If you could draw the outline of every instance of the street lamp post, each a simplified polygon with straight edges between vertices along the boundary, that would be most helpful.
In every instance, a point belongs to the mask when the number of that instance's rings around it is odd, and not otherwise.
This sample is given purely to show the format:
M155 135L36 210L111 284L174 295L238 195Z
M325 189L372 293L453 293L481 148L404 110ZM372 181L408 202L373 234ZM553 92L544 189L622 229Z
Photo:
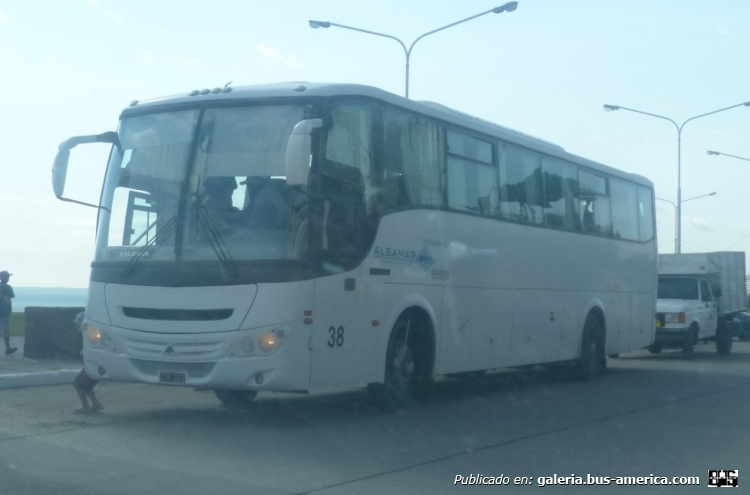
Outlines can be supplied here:
M676 204L673 201L657 197L654 199L670 203L675 209L675 253L679 253L678 247L677 228L677 213L678 209ZM705 194L694 197L680 201L683 203L697 199L709 196L713 196L717 194L715 191L711 193Z
M716 156L721 155L741 160L750 162L750 158L746 158L729 154L728 154L721 152L708 150L707 153L709 155L714 155Z
M704 117L742 106L750 107L750 101L749 101L695 116L690 118L679 124L671 118L630 108L614 105L603 104L605 111L625 110L636 113L661 119L671 122L675 127L677 131L678 156L678 182L676 212L677 217L676 224L676 253L681 253L681 203L683 202L681 199L681 134L684 127L688 122Z
M425 33L416 38L408 48L400 39L394 36L378 32L363 29L331 22L310 20L309 25L312 29L327 28L333 26L373 35L392 39L399 43L404 50L405 58L405 97L409 99L409 80L410 56L415 44L424 37L490 13L499 14L503 12L512 12L516 10L518 3L517 1L512 1L505 4L444 26Z

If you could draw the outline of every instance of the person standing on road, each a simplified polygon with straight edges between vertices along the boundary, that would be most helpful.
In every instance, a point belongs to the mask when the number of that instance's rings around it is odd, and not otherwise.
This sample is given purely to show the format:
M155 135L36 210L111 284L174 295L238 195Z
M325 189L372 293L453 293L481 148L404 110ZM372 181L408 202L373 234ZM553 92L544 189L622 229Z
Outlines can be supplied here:
M17 347L10 347L10 318L12 311L12 300L15 296L13 289L8 283L11 274L7 271L4 270L0 272L0 327L2 327L3 335L5 346L5 354L8 355L15 353L17 351Z
M84 366L74 380L74 386L81 402L82 406L74 411L75 414L84 414L101 411L103 407L94 394L94 388L98 382L89 377L86 372L85 367ZM79 331L83 332L84 328L84 321L85 313L81 312L77 316L74 321ZM87 396L91 401L91 406L88 405Z

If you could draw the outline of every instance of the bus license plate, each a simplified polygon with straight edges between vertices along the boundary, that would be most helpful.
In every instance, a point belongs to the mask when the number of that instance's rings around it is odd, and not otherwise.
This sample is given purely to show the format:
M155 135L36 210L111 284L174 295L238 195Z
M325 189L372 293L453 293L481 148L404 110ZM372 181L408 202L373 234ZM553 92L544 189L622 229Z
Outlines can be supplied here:
M167 383L184 384L186 381L186 375L183 373L163 372L159 372L159 382L163 383Z

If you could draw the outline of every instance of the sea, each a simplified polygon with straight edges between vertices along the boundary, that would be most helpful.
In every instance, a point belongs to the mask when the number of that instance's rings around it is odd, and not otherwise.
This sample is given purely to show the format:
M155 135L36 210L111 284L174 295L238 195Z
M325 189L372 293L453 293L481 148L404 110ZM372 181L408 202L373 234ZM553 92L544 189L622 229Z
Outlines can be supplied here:
M23 287L13 286L15 297L12 301L13 312L23 312L26 307L31 306L56 307L83 307L86 305L88 289L82 288L56 288L34 287Z

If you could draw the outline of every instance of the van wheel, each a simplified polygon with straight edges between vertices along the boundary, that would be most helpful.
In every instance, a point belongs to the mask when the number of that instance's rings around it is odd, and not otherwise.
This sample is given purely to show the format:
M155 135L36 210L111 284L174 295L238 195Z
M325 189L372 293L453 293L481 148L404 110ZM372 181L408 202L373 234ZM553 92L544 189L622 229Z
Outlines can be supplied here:
M718 330L715 340L715 344L717 352L722 355L726 355L731 353L732 345L733 338L730 332L725 330Z
M424 335L424 330L417 327L416 321L407 316L398 320L392 331L387 350L384 383L380 384L369 384L368 388L385 410L395 410L407 407L417 401L426 399L430 394L432 387L432 379L430 374L431 350Z
M584 381L589 380L603 373L606 366L606 358L604 352L604 334L600 320L595 315L589 314L585 322L582 339L580 357L576 361L574 367L574 378Z
M662 352L663 346L661 343L654 343L647 348L649 352L653 354L658 354Z
M682 345L683 351L683 357L687 359L694 357L694 347L697 341L698 329L697 325L693 324L686 335Z
M214 393L219 400L224 404L228 406L242 408L246 408L250 406L253 400L257 396L257 391L245 390L225 390L214 390Z

